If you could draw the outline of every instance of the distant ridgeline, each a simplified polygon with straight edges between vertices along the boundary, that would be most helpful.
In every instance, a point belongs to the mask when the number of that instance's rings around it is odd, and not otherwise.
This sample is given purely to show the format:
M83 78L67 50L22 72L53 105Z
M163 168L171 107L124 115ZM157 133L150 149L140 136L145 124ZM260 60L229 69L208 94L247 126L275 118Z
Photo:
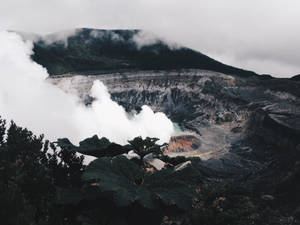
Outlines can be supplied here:
M233 74L245 77L256 75L254 72L244 70L223 64L201 53L188 48L176 46L171 46L165 42L157 38L149 37L145 36L145 32L138 30L105 30L85 29L76 29L72 35L65 36L60 33L51 34L35 40L33 52L34 50L33 60L47 68L50 75L58 75L67 73L93 71L122 70L160 70L193 68L221 72L227 74ZM55 36L60 37L64 37L63 41L55 38Z

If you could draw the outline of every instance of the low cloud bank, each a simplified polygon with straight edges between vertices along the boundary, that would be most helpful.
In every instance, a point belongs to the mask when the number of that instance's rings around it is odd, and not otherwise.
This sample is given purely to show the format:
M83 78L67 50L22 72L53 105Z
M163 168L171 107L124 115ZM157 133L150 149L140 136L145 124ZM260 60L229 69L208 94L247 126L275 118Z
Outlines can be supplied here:
M110 95L104 84L99 81L94 82L90 95L96 99L91 106L87 107L81 104L79 99L75 96L66 93L46 81L48 74L45 68L32 61L30 57L32 53L32 42L28 41L24 42L20 36L14 33L0 30L0 115L7 119L13 119L16 123L29 129L37 134L44 133L49 140L56 140L57 138L66 137L76 143L87 137L97 134L100 136L104 136L117 143L124 144L130 139L140 135L144 137L148 136L159 138L161 143L168 142L174 130L172 122L162 112L155 113L147 106L143 106L142 110L139 114L131 115L127 114L123 107L111 100Z
M183 1L165 0L132 0L128 1L120 0L104 0L98 1L76 0L53 0L49 1L29 0L23 1L17 0L1 1L0 14L0 28L44 34L75 28L86 27L104 29L141 29L151 31L166 39L201 52L223 63L257 72L270 74L280 77L289 77L300 73L300 47L299 43L300 37L299 14L300 0L250 0L246 1L236 0L187 0ZM153 41L149 38L148 42Z

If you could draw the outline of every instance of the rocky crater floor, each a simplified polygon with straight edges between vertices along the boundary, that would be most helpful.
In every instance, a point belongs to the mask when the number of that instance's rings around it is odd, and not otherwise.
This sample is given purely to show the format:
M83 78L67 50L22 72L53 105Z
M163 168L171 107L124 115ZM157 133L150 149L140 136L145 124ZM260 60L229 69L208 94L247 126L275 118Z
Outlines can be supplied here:
M49 81L65 91L77 95L85 104L89 104L94 100L88 95L94 80L101 80L108 88L113 100L122 105L128 112L140 110L142 105L148 105L155 111L162 111L175 123L180 127L181 131L171 138L169 146L164 153L172 157L179 156L196 156L202 159L200 165L208 174L214 177L249 175L257 173L268 168L276 159L288 154L293 154L300 151L300 82L287 79L279 79L255 76L246 78L233 75L226 75L221 73L195 69L186 69L184 70L101 72L70 74L49 77Z

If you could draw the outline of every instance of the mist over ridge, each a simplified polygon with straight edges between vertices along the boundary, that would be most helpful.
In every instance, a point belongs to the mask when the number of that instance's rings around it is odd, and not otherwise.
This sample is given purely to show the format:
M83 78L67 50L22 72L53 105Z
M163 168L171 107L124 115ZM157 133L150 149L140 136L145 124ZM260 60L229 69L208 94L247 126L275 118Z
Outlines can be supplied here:
M183 46L178 43L163 38L149 31L139 30L108 30L81 28L77 29L69 30L41 36L22 32L18 32L26 40L32 40L34 44L33 52L34 50L33 60L47 68L50 75L57 75L65 73L88 72L86 71L95 72L111 70L142 70L177 69L192 68L208 70L230 74L234 74L247 77L258 75L254 72L245 70L226 65L211 58L197 51Z

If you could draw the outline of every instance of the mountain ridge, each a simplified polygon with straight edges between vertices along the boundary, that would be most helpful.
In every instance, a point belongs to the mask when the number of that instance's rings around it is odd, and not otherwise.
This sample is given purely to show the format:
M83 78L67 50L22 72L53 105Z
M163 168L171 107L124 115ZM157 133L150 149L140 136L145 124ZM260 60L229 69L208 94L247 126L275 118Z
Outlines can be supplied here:
M50 75L58 75L68 73L74 73L86 71L97 71L102 70L106 71L113 70L158 70L181 69L200 69L207 70L245 77L257 76L257 73L227 65L217 61L197 51L182 46L172 45L165 41L149 33L145 33L141 30L122 30L118 29L110 30L82 28L71 31L59 32L35 38L32 59L46 68Z

